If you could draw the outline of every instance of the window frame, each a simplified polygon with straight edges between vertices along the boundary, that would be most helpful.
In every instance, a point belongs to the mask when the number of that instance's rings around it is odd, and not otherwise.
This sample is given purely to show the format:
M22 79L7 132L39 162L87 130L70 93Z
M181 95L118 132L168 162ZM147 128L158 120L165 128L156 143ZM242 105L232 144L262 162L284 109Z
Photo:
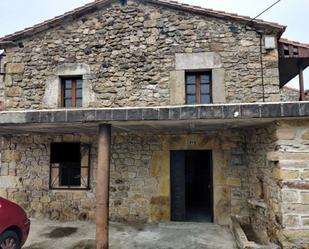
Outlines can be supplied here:
M186 105L191 105L208 104L212 104L213 102L212 83L212 71L210 70L205 70L201 71L186 71L185 74L185 101ZM201 75L204 75L202 74L207 74L209 77L209 95L209 103L201 103L201 96L206 94L202 94L201 91L201 82ZM195 103L191 104L188 103L188 97L189 95L194 96L193 94L188 93L187 89L187 85L195 85ZM195 84L188 84L187 77L189 75L193 75L196 77Z
M82 108L83 106L83 77L81 76L68 76L64 77L61 77L61 87L60 85L61 91L61 99L60 103L62 108ZM67 90L66 85L67 84L65 84L67 80L71 80L72 81L71 90L71 98L65 97L65 90ZM66 99L70 99L71 101L71 106L65 106L65 101ZM77 80L81 80L82 82L82 87L80 88L77 88ZM77 90L79 90L79 89L82 91L82 95L81 97L77 97ZM81 101L81 106L76 106L77 100L80 99Z
M293 46L293 55L294 57L298 57L299 55L299 48L297 46Z
M62 169L60 163L53 163L51 159L52 155L51 149L50 150L50 158L49 179L49 189L52 190L89 190L91 189L90 184L91 164L91 149L92 145L87 143L76 142L72 141L74 142L51 142L50 144L50 148L51 148L51 144L69 144L75 143L79 144L80 152L82 148L83 147L87 148L88 152L88 159L87 166L83 166L82 163L82 159L80 154L79 158L80 156L80 163L79 161L81 173L83 169L87 169L87 172L86 187L81 187L82 185L82 175L80 178L81 184L80 182L80 187L74 186L76 185L70 186L60 185L60 181ZM58 169L58 174L53 180L52 173L53 173L53 169ZM57 179L57 177L59 182L58 186L54 186L55 179ZM53 164L59 164L59 166L53 166Z

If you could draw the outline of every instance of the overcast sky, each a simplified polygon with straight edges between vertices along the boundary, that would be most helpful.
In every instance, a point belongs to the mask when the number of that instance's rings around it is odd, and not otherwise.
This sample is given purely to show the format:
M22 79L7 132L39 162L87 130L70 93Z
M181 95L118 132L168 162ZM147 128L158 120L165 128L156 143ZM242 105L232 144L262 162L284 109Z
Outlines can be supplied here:
M33 25L62 14L65 12L81 6L93 0L0 0L0 37L20 30ZM293 40L309 43L309 23L308 18L309 0L281 0L279 3L267 12L263 14L260 18L269 21L273 21L288 26L288 27L283 37ZM254 17L277 0L179 0L178 1L190 4L239 14ZM309 69L307 69L305 75L305 87L309 90ZM294 80L293 86L297 87L299 80Z

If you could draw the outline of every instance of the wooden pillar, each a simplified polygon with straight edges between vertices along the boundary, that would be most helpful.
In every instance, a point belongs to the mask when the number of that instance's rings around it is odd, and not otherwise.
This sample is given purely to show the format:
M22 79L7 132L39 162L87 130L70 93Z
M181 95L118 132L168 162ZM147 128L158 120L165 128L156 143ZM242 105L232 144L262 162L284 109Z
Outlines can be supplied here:
M299 70L299 84L300 94L299 99L300 101L304 101L305 99L304 83L303 69L301 67Z
M111 126L108 124L99 125L98 144L98 159L97 170L96 193L96 249L108 249L109 246L108 242L109 232L109 179L110 159L111 137Z

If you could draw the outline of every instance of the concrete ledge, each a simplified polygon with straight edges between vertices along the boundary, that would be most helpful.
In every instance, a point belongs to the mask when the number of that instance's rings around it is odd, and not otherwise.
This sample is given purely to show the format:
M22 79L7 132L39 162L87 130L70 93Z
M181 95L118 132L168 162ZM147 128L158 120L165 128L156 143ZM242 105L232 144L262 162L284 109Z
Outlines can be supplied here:
M241 104L188 105L180 106L147 107L135 108L103 108L61 109L41 110L0 112L0 125L4 124L47 123L61 123L65 122L69 123L80 122L102 122L125 121L141 121L145 120L152 121L164 120L168 121L179 120L231 120L254 119L277 119L295 117L293 118L309 117L309 102L288 102L284 103L257 103L251 104L247 103Z

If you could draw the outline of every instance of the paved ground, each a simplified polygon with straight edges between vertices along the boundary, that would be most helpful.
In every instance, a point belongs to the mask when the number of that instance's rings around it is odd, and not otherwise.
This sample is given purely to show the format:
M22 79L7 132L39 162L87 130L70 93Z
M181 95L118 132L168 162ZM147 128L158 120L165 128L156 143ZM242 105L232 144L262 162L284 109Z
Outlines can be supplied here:
M169 223L154 225L141 225L131 226L118 223L112 223L110 230L110 249L188 249L236 249L234 238L227 227L223 227L209 223ZM94 249L95 227L94 223L88 222L71 222L63 223L48 221L36 220L32 220L31 232L27 242L23 249Z

